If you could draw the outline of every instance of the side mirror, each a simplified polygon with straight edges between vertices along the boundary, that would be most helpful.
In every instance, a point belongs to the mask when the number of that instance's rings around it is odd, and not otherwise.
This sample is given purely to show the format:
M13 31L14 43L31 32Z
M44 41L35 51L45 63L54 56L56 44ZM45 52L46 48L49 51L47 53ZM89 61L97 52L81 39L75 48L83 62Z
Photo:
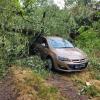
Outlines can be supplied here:
M41 44L41 45L46 48L48 48L48 46L44 43Z
M45 43L40 44L44 47L46 46Z

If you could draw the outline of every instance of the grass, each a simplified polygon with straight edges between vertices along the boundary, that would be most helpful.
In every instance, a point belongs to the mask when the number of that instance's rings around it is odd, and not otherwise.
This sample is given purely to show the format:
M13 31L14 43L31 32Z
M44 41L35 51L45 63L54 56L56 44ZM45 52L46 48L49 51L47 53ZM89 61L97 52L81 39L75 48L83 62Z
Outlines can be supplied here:
M80 92L80 94L86 94L90 97L93 97L100 96L100 90L99 90L93 85L87 86L89 85L84 85Z
M15 82L17 89L19 92L19 97L16 99L20 100L24 100L22 99L27 100L65 100L61 95L57 88L54 87L49 84L48 85L42 77L41 79L41 76L35 73L29 68L23 68L16 66L15 66L11 68L11 72L13 73L14 84Z
M33 72L34 73L38 73L38 75L39 75L43 78L45 79L46 78L49 76L50 76L51 72L50 73L47 69L46 71L45 62L42 61L40 57L33 55L35 56L27 57L22 59L16 60L16 65L21 66L24 68L27 67L25 68L29 67L30 67L30 68Z
M78 88L80 95L83 94L87 95L89 98L99 97L100 95L100 81L95 79L94 75L94 71L89 69L90 68L86 68L88 69L80 73L76 73L70 76L70 80L72 80L75 86Z

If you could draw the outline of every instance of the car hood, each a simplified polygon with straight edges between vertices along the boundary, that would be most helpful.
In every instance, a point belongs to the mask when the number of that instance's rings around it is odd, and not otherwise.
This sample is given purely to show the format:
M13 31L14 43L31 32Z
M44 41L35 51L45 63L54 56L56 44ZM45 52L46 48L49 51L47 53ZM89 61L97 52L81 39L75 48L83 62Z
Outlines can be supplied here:
M58 56L70 59L82 59L86 58L86 54L84 52L77 48L62 48L58 49L53 49L52 51Z

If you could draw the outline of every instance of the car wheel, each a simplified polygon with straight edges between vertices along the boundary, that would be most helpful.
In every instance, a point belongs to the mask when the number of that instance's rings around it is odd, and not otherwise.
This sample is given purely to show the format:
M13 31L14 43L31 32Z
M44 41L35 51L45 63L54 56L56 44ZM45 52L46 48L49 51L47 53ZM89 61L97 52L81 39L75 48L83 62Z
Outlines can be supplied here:
M51 58L48 58L47 61L48 70L51 71L53 68L53 62Z

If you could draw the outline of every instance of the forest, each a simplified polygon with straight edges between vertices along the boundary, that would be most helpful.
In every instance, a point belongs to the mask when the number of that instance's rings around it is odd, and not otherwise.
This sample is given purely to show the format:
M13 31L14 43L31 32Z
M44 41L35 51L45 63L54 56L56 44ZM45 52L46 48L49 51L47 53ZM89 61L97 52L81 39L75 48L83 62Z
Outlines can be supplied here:
M63 8L58 7L53 0L0 0L0 100L89 100L87 99L94 100L100 100L100 1L94 0L64 0L64 4ZM89 60L89 64L85 71L77 73L61 73L49 71L45 69L45 61L42 61L40 57L36 55L30 55L30 46L35 40L38 35L47 36L59 36L67 39L71 41L74 45L82 50L87 53Z

